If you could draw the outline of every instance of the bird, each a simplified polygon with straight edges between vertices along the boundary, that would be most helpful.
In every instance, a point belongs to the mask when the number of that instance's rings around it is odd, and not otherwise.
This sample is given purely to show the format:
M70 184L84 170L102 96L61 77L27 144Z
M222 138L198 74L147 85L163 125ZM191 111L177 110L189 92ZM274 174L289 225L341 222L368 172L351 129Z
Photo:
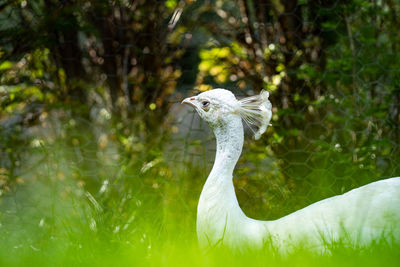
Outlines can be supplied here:
M269 126L272 115L272 106L269 100L269 93L263 89L260 94L251 96L238 100L232 92L221 88L206 91L191 97L185 98L181 103L192 106L201 118L206 121L214 133L216 140L216 153L213 166L201 192L197 208L196 232L200 247L205 249L220 246L235 250L254 249L261 249L268 246L279 252L287 253L300 246L304 248L322 253L329 252L329 246L338 242L354 247L367 246L379 240L383 240L391 244L400 242L400 177L389 178L370 183L340 195L335 196L319 201L276 220L262 221L247 217L240 207L235 192L233 181L233 171L242 151L244 140L243 120L253 130L255 139L259 139Z

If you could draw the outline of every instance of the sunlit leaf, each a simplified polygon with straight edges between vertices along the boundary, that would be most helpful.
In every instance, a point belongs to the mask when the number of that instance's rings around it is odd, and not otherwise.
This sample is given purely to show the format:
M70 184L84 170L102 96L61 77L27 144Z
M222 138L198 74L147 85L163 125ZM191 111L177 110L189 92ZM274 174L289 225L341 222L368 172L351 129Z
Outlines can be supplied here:
M13 67L13 63L9 61L4 61L4 62L0 64L0 71L6 70L11 68Z

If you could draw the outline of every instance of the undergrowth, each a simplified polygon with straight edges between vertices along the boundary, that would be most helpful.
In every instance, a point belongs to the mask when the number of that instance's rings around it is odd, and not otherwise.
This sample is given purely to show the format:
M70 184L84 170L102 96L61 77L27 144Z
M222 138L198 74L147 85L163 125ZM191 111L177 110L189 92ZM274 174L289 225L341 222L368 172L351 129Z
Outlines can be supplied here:
M9 188L8 192L3 191L0 200L0 266L180 266L382 266L397 266L400 262L400 245L389 245L382 242L362 248L350 248L338 242L329 253L320 255L298 247L286 255L282 255L269 248L257 252L251 251L239 253L218 247L207 251L202 250L198 247L195 233L196 207L201 188L207 175L203 167L193 164L194 160L171 165L171 159L155 146L145 149L132 150L126 157L114 147L104 151L100 150L93 154L89 143L71 135L71 141L57 140L45 143L41 141L33 142L32 148L21 157L20 167L15 179L17 183Z

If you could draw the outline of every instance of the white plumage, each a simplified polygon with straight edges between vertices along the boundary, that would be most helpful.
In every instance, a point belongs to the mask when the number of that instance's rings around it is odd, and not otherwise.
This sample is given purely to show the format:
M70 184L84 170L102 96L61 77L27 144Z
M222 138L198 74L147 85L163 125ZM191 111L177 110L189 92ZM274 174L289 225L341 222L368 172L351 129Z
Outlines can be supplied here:
M243 130L242 119L254 130L255 138L259 138L266 130L272 115L268 92L263 91L260 95L254 96L239 100L229 91L224 89L214 89L186 99L182 103L189 104L196 109L201 118L208 122L216 137L217 147L215 162L201 193L198 205L197 216L197 233L200 245L204 247L222 244L234 249L242 249L248 247L262 248L266 244L270 245L282 252L290 251L291 248L301 245L307 248L321 252L326 251L326 245L336 242L343 242L352 246L364 246L383 239L390 243L400 241L400 177L378 181L358 188L346 193L320 201L277 220L271 221L260 221L249 218L244 214L239 205L235 193L232 178L234 168L242 150L244 135Z

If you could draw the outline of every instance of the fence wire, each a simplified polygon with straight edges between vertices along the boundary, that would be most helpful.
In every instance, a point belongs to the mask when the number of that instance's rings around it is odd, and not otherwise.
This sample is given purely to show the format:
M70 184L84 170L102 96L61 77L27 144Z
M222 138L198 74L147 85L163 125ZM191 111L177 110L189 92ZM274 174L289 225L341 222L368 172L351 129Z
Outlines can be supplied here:
M254 1L139 1L6 1L0 5L0 138L0 166L1 224L19 240L25 236L12 230L20 224L36 228L52 232L52 227L59 222L72 228L82 225L96 232L108 218L108 231L117 235L127 231L135 233L135 210L149 220L161 211L180 218L187 212L194 218L197 198L214 161L215 142L211 131L195 112L179 105L183 98L211 88L226 88L234 92L238 98L258 93L263 88L270 91L273 110L272 125L260 141L253 141L250 133L246 134L244 150L236 168L234 181L240 205L250 217L273 220L324 198L343 193L372 181L399 175L400 145L400 104L399 3L388 1ZM84 205L75 199L85 199ZM121 215L113 217L113 210Z

